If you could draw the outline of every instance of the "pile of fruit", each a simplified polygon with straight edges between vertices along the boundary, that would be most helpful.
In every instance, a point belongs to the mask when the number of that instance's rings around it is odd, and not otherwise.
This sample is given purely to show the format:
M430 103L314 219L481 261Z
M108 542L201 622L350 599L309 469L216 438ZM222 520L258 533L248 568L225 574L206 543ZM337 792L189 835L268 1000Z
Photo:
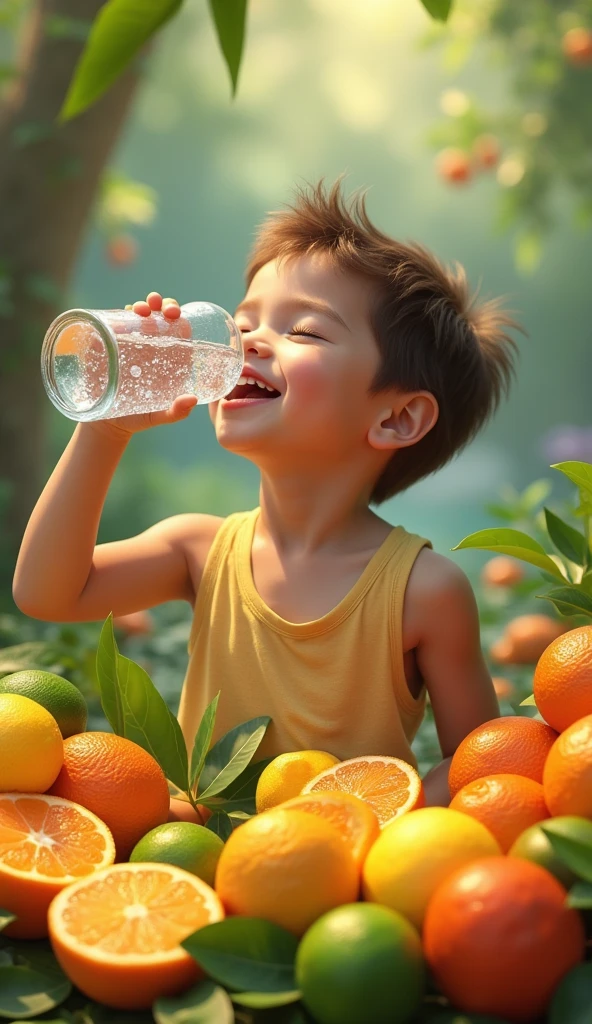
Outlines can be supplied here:
M96 1003L123 1010L151 1010L156 1022L191 1020L225 1024L246 1006L265 1013L293 1009L289 1020L325 1024L435 1024L449 1022L583 1024L592 1017L592 625L564 632L546 648L535 669L534 694L540 717L511 716L490 721L471 732L458 747L449 769L450 807L426 807L422 781L413 767L394 757L369 756L343 761L324 751L297 751L249 768L256 813L235 816L231 834L217 833L215 810L173 800L161 760L125 735L86 730L86 705L79 691L68 681L45 671L21 671L0 680L0 1017L11 1017L2 1001L3 979L26 970L29 941L48 938L64 978L61 1001L75 989ZM27 1002L25 985L14 1019L37 1018L60 1003L59 997ZM231 795L237 807L241 789L240 774Z

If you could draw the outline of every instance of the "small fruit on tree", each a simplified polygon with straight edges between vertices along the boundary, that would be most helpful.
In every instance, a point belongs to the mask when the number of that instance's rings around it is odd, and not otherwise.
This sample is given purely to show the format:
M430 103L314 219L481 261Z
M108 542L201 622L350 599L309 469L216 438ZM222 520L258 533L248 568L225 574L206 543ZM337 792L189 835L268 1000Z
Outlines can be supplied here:
M471 163L469 155L461 149L450 147L443 150L437 155L436 162L437 173L443 180L453 184L463 184L470 180L472 173Z
M135 262L138 252L138 242L129 234L120 233L110 237L106 245L106 255L109 262L115 266L128 266Z
M568 31L564 36L562 40L562 46L563 52L568 61L573 65L582 66L592 63L592 31L583 27L577 27Z
M495 167L499 161L500 153L500 145L496 136L492 134L482 134L475 139L472 149L472 154L475 165L480 169L486 170Z

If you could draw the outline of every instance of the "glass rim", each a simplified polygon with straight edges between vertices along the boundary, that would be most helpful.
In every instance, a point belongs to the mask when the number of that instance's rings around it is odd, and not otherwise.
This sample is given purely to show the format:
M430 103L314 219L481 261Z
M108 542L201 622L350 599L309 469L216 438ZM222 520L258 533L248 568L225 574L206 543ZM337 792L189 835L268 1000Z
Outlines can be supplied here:
M62 313L54 320L46 332L41 351L41 372L44 386L49 398L57 409L66 417L81 422L100 418L111 405L116 394L119 381L119 351L116 336L108 322L95 312L84 308L73 308ZM56 345L64 328L78 321L92 324L97 330L106 350L108 363L108 371L107 384L103 393L90 408L81 412L65 399L56 382L54 355Z

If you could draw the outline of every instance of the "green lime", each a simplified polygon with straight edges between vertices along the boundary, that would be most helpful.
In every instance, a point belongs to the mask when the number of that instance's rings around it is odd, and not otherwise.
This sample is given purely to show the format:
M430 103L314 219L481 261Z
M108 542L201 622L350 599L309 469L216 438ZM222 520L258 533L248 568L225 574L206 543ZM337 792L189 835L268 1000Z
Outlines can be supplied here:
M424 962L418 932L401 914L376 904L359 902L340 906L324 914L310 927L301 940L296 957L296 978L304 1004L319 1024L405 1024L413 1018L423 998L426 983Z
M592 962L577 964L564 976L555 991L550 1004L547 1018L548 1024L592 1024Z
M153 862L168 863L182 868L197 876L213 887L217 863L224 846L223 841L215 833L203 826L189 822L177 821L163 824L154 828L139 840L128 859L132 862Z
M29 698L47 709L57 722L63 738L85 731L87 722L87 707L85 699L78 688L66 679L46 671L33 669L20 671L0 678L0 692L18 694Z
M517 857L535 862L547 869L553 875L568 889L578 877L563 862L554 851L550 840L541 827L552 822L559 834L568 838L592 842L592 821L581 817L571 816L560 816L529 827L517 838L508 852L508 856Z

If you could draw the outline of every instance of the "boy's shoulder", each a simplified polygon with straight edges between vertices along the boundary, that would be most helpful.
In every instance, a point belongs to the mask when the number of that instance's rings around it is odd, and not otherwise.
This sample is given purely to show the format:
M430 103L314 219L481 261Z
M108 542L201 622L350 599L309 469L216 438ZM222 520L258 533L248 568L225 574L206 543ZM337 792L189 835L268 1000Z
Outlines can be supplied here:
M461 568L450 559L424 546L418 554L410 573L405 594L405 616L408 626L418 637L433 625L439 624L461 616L473 617L476 609L476 601L469 579Z

